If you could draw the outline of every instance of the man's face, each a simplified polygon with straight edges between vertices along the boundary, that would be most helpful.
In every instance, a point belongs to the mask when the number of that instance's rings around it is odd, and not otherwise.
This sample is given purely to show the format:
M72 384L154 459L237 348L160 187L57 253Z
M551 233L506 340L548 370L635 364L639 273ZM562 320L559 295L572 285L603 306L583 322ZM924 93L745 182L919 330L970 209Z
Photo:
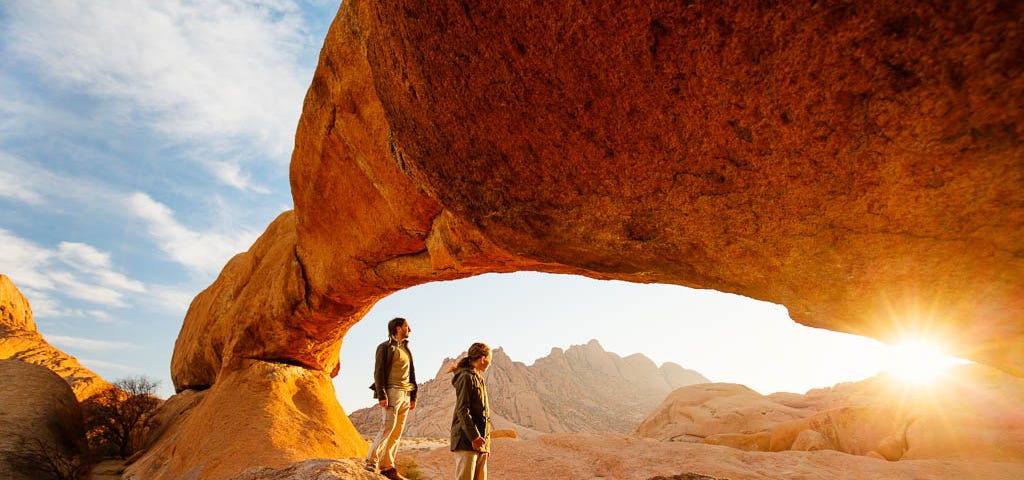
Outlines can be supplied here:
M404 339L408 338L411 332L411 328L408 320L404 325L398 326L396 330L396 338L400 340L404 340Z

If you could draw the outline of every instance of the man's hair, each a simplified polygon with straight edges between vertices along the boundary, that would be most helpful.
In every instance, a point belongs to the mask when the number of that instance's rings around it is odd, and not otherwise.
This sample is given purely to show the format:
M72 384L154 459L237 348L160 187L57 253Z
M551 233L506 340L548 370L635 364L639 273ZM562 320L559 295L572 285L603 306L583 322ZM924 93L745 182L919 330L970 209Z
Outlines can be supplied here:
M388 328L389 336L395 336L398 327L404 326L406 323L406 319L400 317L396 317L388 322Z

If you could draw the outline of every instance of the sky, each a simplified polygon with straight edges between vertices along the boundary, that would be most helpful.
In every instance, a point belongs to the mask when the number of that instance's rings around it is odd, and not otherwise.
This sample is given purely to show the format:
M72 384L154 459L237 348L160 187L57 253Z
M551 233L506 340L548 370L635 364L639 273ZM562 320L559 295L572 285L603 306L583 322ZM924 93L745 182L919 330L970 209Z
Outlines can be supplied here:
M338 0L5 0L0 3L0 273L6 274L29 300L40 332L48 341L109 381L142 374L158 381L162 398L174 394L169 369L173 346L192 297L211 284L230 257L247 249L278 214L293 207L287 175L295 129L326 31L338 8ZM455 357L476 340L501 348L514 360L529 364L552 351L597 339L605 350L623 356L641 352L657 363L672 362L697 371L713 381L742 383L762 393L805 390L866 378L887 367L894 352L875 340L800 326L790 320L784 307L720 292L523 272L420 285L385 298L344 338L341 372L333 382L347 412L370 405L373 349L386 338L386 322L397 315L409 319L413 330L410 341L421 382L433 377L445 357Z

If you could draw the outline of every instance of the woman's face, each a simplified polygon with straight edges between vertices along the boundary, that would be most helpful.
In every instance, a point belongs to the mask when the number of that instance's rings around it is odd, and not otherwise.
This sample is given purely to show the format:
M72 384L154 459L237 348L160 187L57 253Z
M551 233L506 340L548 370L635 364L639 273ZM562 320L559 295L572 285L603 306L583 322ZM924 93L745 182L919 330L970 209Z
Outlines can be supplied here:
M489 366L491 362L491 355L489 352L486 356L476 359L472 364L475 369L480 372L485 372Z

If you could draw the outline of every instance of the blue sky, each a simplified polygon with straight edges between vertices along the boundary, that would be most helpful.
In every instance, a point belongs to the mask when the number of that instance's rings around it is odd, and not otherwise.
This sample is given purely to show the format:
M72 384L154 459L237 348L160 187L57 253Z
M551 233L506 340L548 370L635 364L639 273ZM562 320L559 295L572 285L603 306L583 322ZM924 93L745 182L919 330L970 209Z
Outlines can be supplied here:
M6 0L0 4L0 268L30 300L40 332L51 342L109 380L144 374L161 381L161 396L173 394L168 368L173 345L190 300L210 284L230 257L247 249L275 216L292 207L287 173L295 127L326 31L337 9L337 1L245 0ZM794 325L782 307L717 292L521 272L424 285L385 298L345 339L336 387L347 410L368 405L372 350L385 337L385 322L395 315L409 318L421 381L432 377L444 356L455 356L474 341L482 340L529 364L551 350L598 339L605 349L623 356L641 351L659 363L673 361L715 380L743 383L765 393L782 390L797 391L867 377L881 368L882 346L875 341Z

